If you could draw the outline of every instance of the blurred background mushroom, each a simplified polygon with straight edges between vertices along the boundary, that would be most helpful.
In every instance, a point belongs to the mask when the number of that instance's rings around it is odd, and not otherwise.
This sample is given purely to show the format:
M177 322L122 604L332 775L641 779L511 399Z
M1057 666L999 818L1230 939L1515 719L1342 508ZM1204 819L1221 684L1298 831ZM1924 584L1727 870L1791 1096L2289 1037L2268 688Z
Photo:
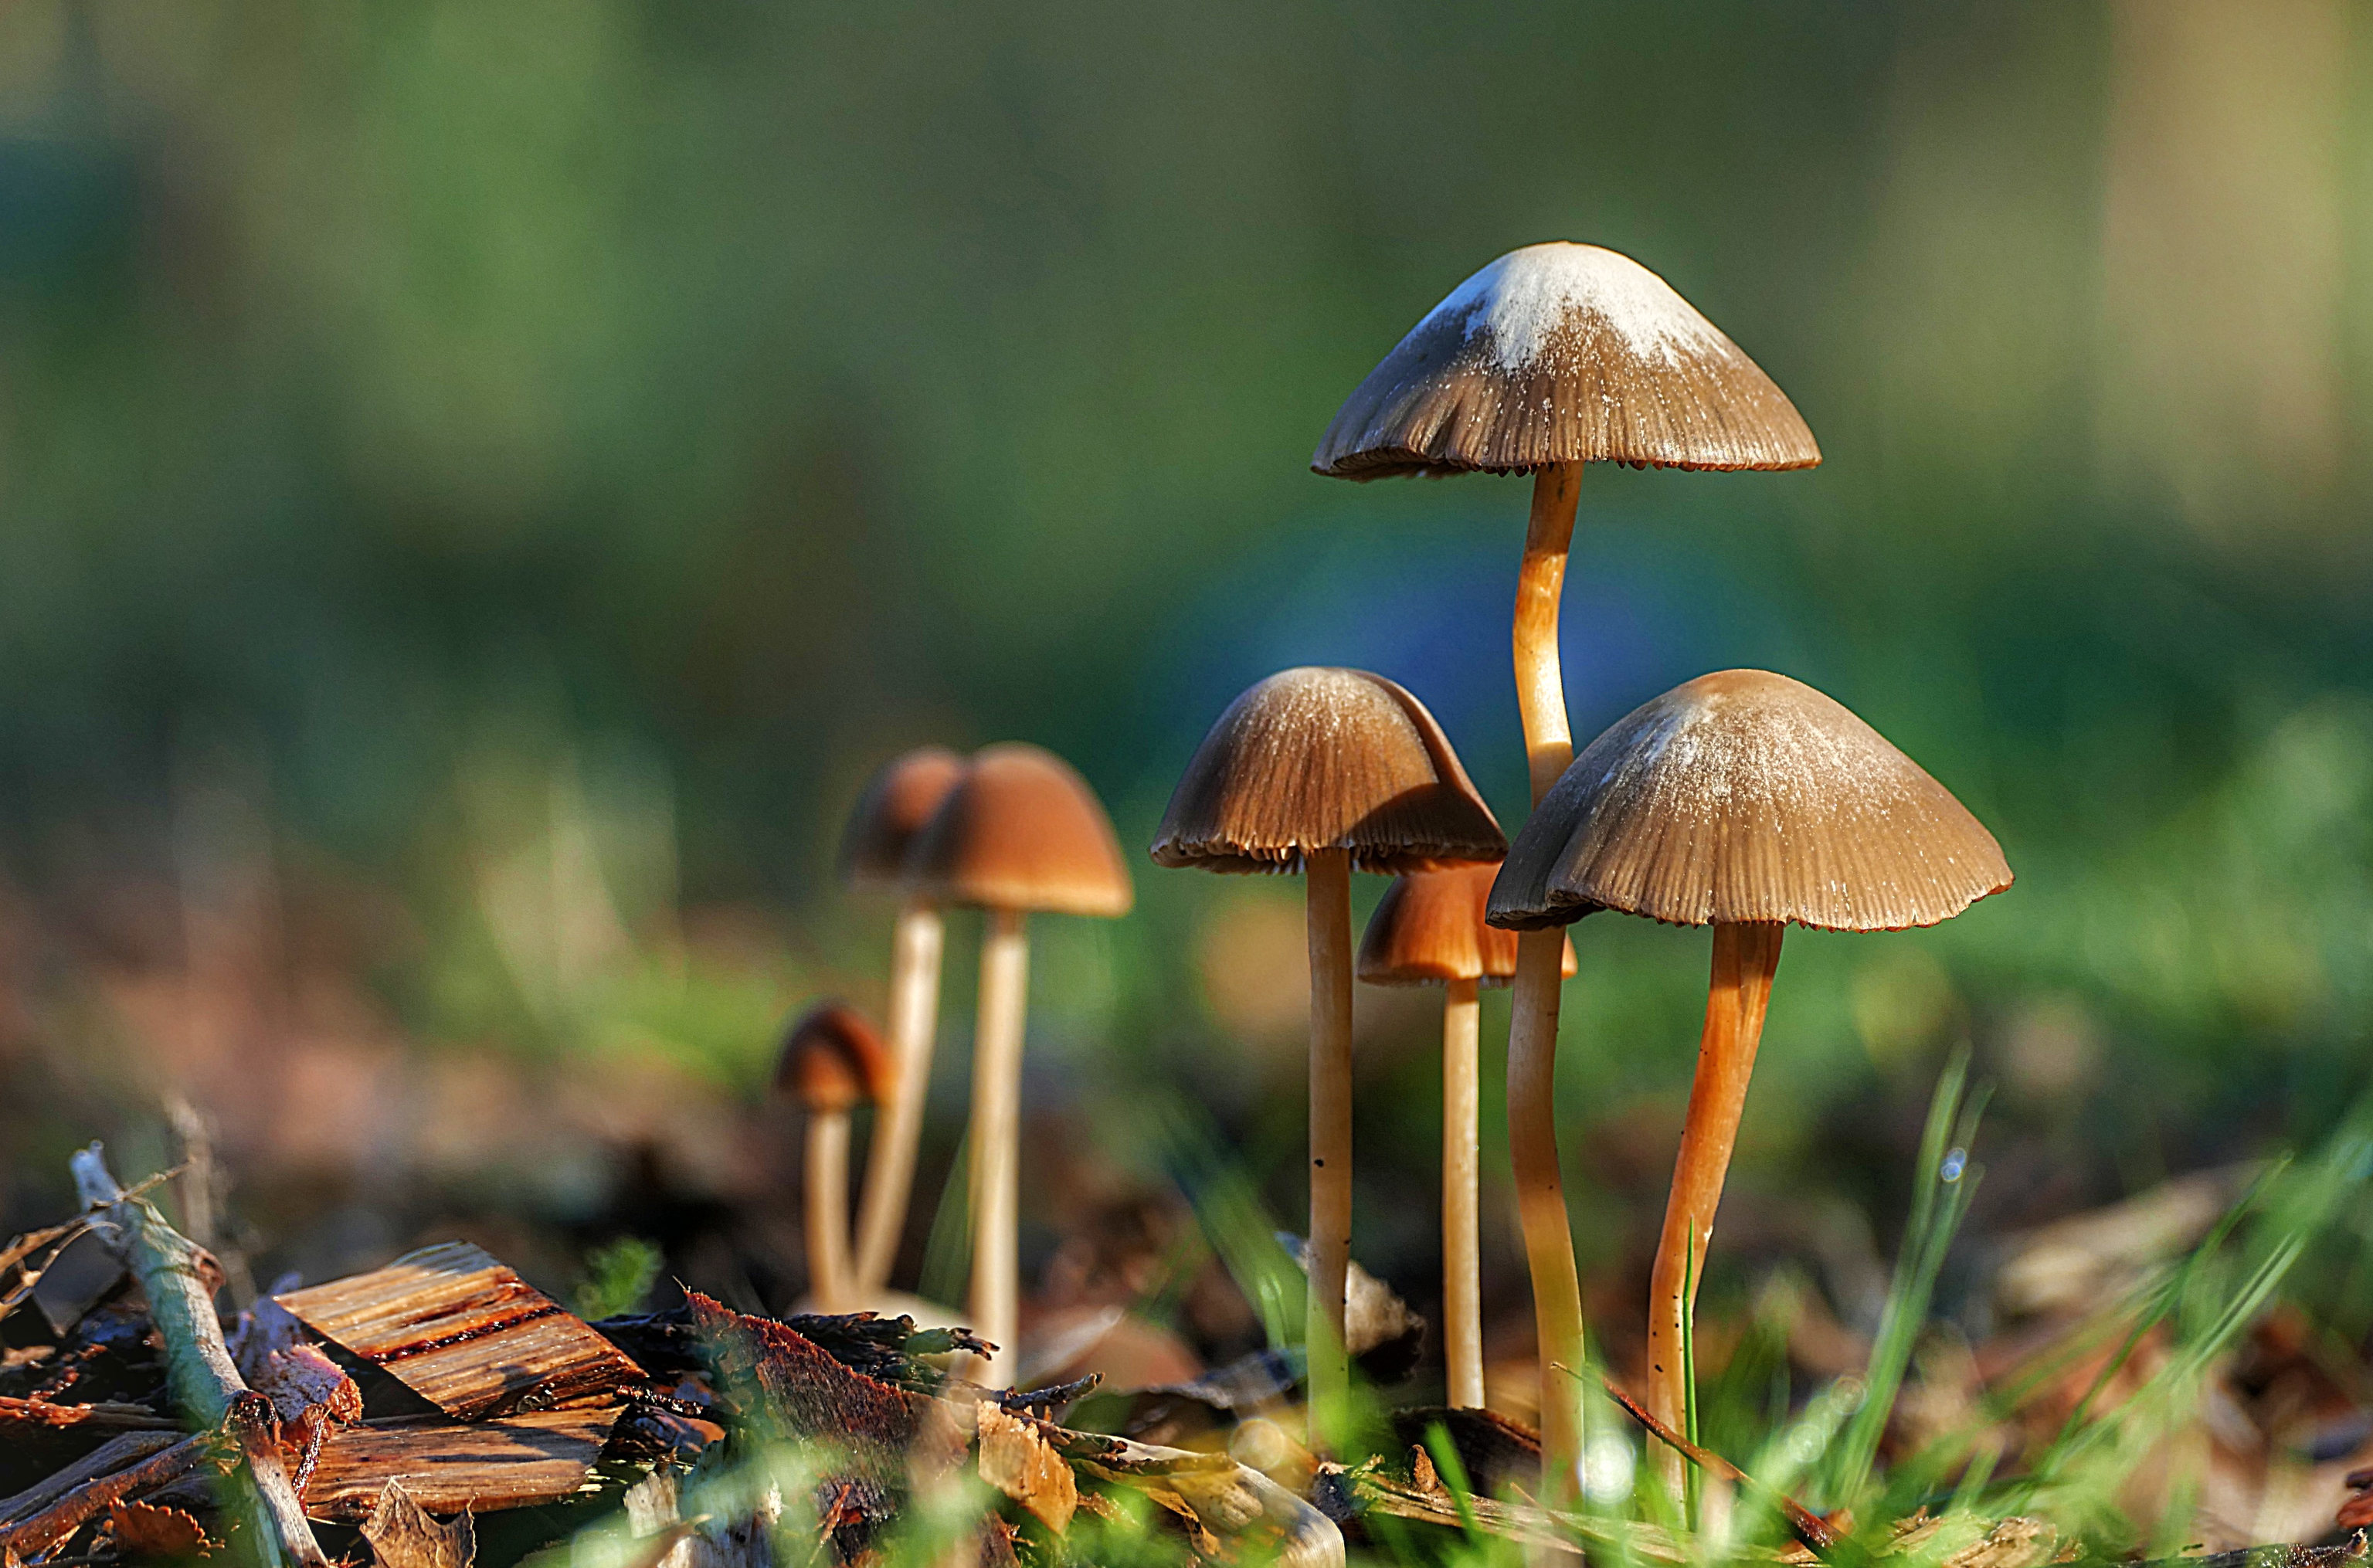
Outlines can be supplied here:
M998 1351L983 1376L1011 1376L1019 1348L1018 1241L1021 1089L1029 970L1028 916L1035 911L1114 919L1128 912L1135 896L1111 824L1092 789L1069 763L1035 745L1009 742L979 750L910 848L909 872L918 890L941 901L981 908L987 916L981 952L970 1125L971 1282L967 1303L972 1327Z
M873 1025L854 1008L836 1000L818 1003L792 1024L781 1048L776 1073L777 1092L799 1105L806 1113L803 1165L803 1213L812 1310L829 1313L856 1311L866 1293L851 1265L848 1183L851 1111L861 1103L880 1107L895 1089L890 1057Z
M1204 737L1176 786L1151 850L1157 864L1228 872L1300 873L1304 877L1310 991L1308 1309L1305 1317L1313 1448L1331 1453L1348 1417L1349 1367L1343 1323L1351 1222L1351 1004L1350 871L1393 872L1498 859L1506 842L1432 716L1407 689L1362 671L1303 666L1272 675L1237 696Z
M1597 246L1555 241L1514 250L1476 273L1431 310L1370 373L1335 415L1311 461L1316 473L1361 480L1399 474L1533 474L1535 484L1514 615L1514 659L1532 801L1540 802L1572 759L1572 742L1559 650L1560 608L1584 465L1595 462L1700 469L1797 469L1818 464L1820 451L1797 411L1760 369L1656 275L1628 257ZM1553 1104L1561 944L1546 937L1520 943L1510 1041L1510 1129L1543 1365L1583 1366L1581 1290L1558 1164ZM1580 1393L1555 1398L1545 1385L1541 1417L1549 1487L1562 1499L1580 1457Z
M890 1059L894 1066L890 1092L870 1138L853 1251L853 1282L861 1293L886 1286L905 1227L930 1076L945 930L938 903L910 887L905 861L912 842L963 773L963 760L948 748L925 745L904 754L881 768L867 784L844 829L839 862L844 882L853 890L897 895L901 900L894 932L888 1013Z
M1839 930L1899 930L1938 923L2010 884L2011 873L1993 836L1944 788L1845 708L1805 685L1770 672L1737 670L1701 676L1636 709L1589 743L1518 836L1490 895L1490 920L1504 928L1551 930L1600 908L1713 930L1712 975L1697 1066L1651 1281L1648 1324L1649 1410L1673 1430L1685 1432L1693 1396L1682 1351L1755 1059L1785 923ZM1679 1456L1665 1460L1677 1482Z

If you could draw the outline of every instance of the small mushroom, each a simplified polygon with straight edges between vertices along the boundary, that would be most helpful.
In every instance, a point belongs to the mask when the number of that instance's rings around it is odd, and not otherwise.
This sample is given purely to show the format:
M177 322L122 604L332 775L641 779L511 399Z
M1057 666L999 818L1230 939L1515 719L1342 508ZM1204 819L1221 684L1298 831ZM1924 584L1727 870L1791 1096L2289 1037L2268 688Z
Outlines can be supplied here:
M1339 1427L1350 1387L1343 1324L1351 1211L1351 982L1349 872L1355 869L1390 873L1454 863L1497 860L1505 840L1432 714L1408 691L1382 676L1353 670L1303 666L1273 675L1238 696L1202 740L1174 794L1151 852L1158 864L1233 872L1303 873L1311 977L1309 1304L1306 1332L1314 1447Z
M1482 863L1403 873L1390 884L1369 921L1356 962L1359 980L1378 986L1444 986L1442 1170L1443 1310L1448 1405L1479 1410L1485 1405L1479 1263L1479 985L1504 985L1515 971L1518 942L1514 933L1489 927L1484 919L1487 896L1498 866ZM1564 947L1563 973L1574 972L1571 943Z
M838 858L844 883L856 891L897 893L903 899L894 930L888 1016L889 1049L895 1073L891 1098L882 1110L870 1142L856 1233L852 1277L860 1294L871 1298L886 1284L904 1230L930 1073L944 940L942 915L937 902L909 887L904 862L914 837L938 808L964 768L961 757L944 747L923 746L894 758L871 778L845 828Z
M1655 274L1622 254L1596 246L1550 241L1509 252L1475 274L1428 313L1352 392L1323 436L1311 463L1318 474L1361 480L1398 474L1533 474L1536 484L1517 588L1513 640L1518 700L1536 807L1572 756L1558 650L1559 608L1584 464L1597 462L1712 470L1804 468L1818 463L1819 451L1799 414L1759 367ZM1558 946L1543 940L1520 943L1510 1038L1509 1130L1543 1367L1583 1365L1581 1294L1558 1164L1553 1099L1560 982ZM1545 1372L1541 1419L1549 1504L1571 1498L1581 1454L1580 1398L1555 1398Z
M800 1104L807 1113L804 1150L805 1235L810 1272L810 1291L820 1311L856 1311L861 1290L852 1270L848 1241L848 1181L850 1111L860 1103L882 1104L894 1089L891 1059L874 1027L854 1008L838 1001L824 1001L802 1014L787 1033L776 1068L776 1091Z
M1774 673L1738 670L1701 676L1637 708L1596 738L1568 769L1518 837L1490 894L1488 917L1496 927L1545 931L1602 908L1713 929L1712 980L1696 1073L1652 1279L1649 1324L1650 1410L1675 1430L1682 1430L1688 1388L1678 1350L1704 1260L1759 1041L1785 922L1837 931L1896 930L1940 923L2013 880L1993 837L1943 787L1844 707L1814 689Z
M970 1130L970 1185L973 1249L969 1308L976 1332L999 1349L993 1364L1008 1371L1015 1364L1018 1305L1019 1117L1028 970L1027 916L1035 911L1117 919L1133 906L1133 889L1106 813L1085 780L1063 760L1033 744L1001 743L979 751L911 846L907 867L918 894L988 912L982 949Z

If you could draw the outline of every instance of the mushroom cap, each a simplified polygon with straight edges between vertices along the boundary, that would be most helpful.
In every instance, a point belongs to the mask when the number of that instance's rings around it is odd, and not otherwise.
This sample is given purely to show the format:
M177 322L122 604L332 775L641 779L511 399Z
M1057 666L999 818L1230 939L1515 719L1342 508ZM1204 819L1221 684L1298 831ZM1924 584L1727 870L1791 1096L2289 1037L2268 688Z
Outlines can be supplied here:
M1802 468L1819 462L1819 449L1795 407L1759 367L1658 275L1626 256L1596 246L1554 240L1510 252L1474 275L1427 314L1361 383L1330 423L1311 462L1317 474L1357 479L1468 471L1518 473L1558 463L1600 462L1714 470Z
M1404 873L1392 882L1369 920L1357 957L1356 973L1360 981L1378 986L1414 986L1472 978L1485 985L1504 984L1514 975L1518 946L1516 933L1485 924L1487 896L1499 867L1486 862ZM1577 966L1571 941L1563 948L1562 973L1572 977Z
M904 885L906 856L917 834L929 820L964 771L964 762L956 753L938 745L925 745L903 754L879 769L868 782L846 825L837 858L844 882L852 888L888 891Z
M1458 862L1496 861L1505 851L1505 837L1469 780L1442 729L1420 701L1395 682L1363 671L1301 666L1268 677L1237 696L1203 739L1174 792L1151 853L1160 865L1238 872L1296 872L1308 850L1347 848L1358 869L1392 873Z
M1089 784L1069 764L1042 747L1008 742L980 750L916 839L908 855L907 872L917 889L946 902L1008 910L1062 913L1110 918L1125 915L1133 905L1133 887L1110 821Z
M861 1101L877 1103L888 1097L893 1073L889 1054L874 1026L855 1008L838 1000L825 1000L813 1006L797 1019L786 1034L776 1068L776 1091L793 1098L811 1113L845 1112Z
M1791 922L1823 930L1893 930L1940 923L2013 881L1996 840L1953 795L1848 709L1806 685L1767 671L1732 670L1693 679L1634 710L1590 743L1547 795L1519 836L1490 893L1491 924L1520 930L1570 922L1601 907L1679 924Z

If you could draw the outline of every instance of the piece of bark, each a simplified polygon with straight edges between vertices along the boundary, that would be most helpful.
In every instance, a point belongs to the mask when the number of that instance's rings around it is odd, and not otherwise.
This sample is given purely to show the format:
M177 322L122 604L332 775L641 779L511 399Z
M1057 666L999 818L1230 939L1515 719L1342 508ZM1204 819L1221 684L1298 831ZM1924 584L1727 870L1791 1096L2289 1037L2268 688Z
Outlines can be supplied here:
M182 1430L179 1423L145 1406L112 1401L85 1405L56 1403L42 1399L0 1397L0 1427L23 1426L54 1429L76 1427L123 1430Z
M1008 1414L996 1404L983 1402L976 1407L979 1476L984 1482L1016 1502L1058 1536L1066 1530L1078 1504L1077 1484L1070 1467L1042 1436L1036 1422Z
M279 1304L319 1334L384 1370L453 1417L473 1419L605 1399L622 1387L645 1381L644 1371L606 1339L478 1247L459 1242L413 1251L380 1270L280 1295Z
M300 1344L272 1352L265 1359L254 1384L255 1390L265 1397L283 1423L294 1423L318 1410L336 1423L349 1424L362 1418L362 1396L353 1379L315 1345Z
M234 1505L253 1527L257 1551L265 1568L326 1568L327 1559L311 1532L282 1463L267 1405L246 1387L228 1354L211 1297L220 1276L202 1252L178 1233L147 1202L127 1195L106 1168L102 1148L95 1142L70 1160L78 1192L92 1213L87 1221L137 1280L149 1304L151 1320L167 1355L170 1384L182 1410L200 1427L227 1429L237 1437L245 1460L245 1484L234 1481Z
M707 1346L721 1410L729 1430L763 1441L825 1439L844 1448L856 1470L889 1484L903 1485L907 1451L926 1430L930 1399L851 1370L785 1324L736 1313L698 1292L688 1294L695 1328Z
M108 1510L113 1540L122 1550L134 1555L179 1559L205 1556L222 1544L209 1537L196 1517L177 1508L120 1500L111 1504Z
M475 1553L473 1518L469 1511L459 1512L448 1524L439 1524L413 1499L400 1480L391 1478L385 1482L370 1515L359 1528L380 1568L472 1568Z
M434 1514L494 1511L555 1502L585 1488L618 1416L619 1406L594 1410L572 1409L468 1423L432 1419L346 1427L327 1433L307 1489L305 1505L310 1515L324 1521L357 1523L370 1515L389 1480L398 1480L415 1504Z
M237 1443L219 1431L191 1436L137 1463L79 1484L44 1506L0 1530L0 1552L27 1557L44 1552L122 1499L161 1487L208 1462L223 1463L237 1453Z
M85 1483L107 1476L183 1441L185 1434L176 1432L133 1432L112 1438L78 1460L24 1491L0 1500L0 1527L35 1514Z

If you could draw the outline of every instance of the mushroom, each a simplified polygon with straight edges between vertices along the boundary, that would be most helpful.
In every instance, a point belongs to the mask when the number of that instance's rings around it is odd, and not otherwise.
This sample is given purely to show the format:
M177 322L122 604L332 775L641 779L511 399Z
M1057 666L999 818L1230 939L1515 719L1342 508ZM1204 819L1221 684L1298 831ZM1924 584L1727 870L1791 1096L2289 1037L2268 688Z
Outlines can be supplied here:
M994 1363L1011 1369L1018 1325L1019 1108L1028 972L1027 915L1036 911L1116 919L1133 904L1133 889L1106 813L1083 778L1054 754L1025 743L1001 743L979 751L916 839L907 864L918 895L985 909L988 916L982 949L969 1138L973 1251L969 1307L976 1331L999 1350Z
M1480 1297L1479 1161L1479 985L1505 984L1515 969L1518 939L1484 923L1486 899L1498 866L1482 863L1404 873L1391 883L1371 918L1357 959L1357 978L1377 986L1444 985L1442 1208L1444 1330L1448 1406L1479 1410L1485 1405ZM1572 975L1575 960L1570 942L1564 947L1563 973Z
M893 1088L891 1059L874 1028L856 1009L831 1000L811 1008L788 1030L774 1077L777 1092L797 1101L808 1114L804 1142L805 1233L811 1294L821 1311L854 1311L860 1293L852 1270L848 1245L848 1181L850 1112L859 1102L880 1105Z
M860 1295L873 1298L886 1284L904 1229L930 1072L943 947L943 919L936 902L908 887L904 860L913 839L955 783L964 766L958 755L941 746L923 746L894 758L871 778L846 825L839 856L843 880L851 889L904 894L894 930L888 1017L889 1047L894 1071L891 1098L878 1117L869 1147L854 1247L853 1280Z
M1794 469L1818 463L1818 448L1793 404L1751 360L1657 275L1630 258L1598 247L1553 241L1512 251L1474 275L1427 314L1355 390L1322 437L1311 464L1318 474L1362 480L1399 474L1533 474L1536 480L1513 620L1515 680L1535 805L1563 772L1572 753L1558 654L1558 611L1584 464L1596 461L1700 469ZM1542 1427L1549 1503L1570 1496L1579 1477L1581 1398L1549 1398L1551 1365L1582 1366L1582 1303L1556 1149L1553 1096L1561 950L1545 940L1520 943L1509 1045L1509 1129L1544 1377Z
M1351 1211L1351 979L1349 873L1353 869L1391 873L1450 863L1497 860L1505 839L1434 719L1414 696L1392 681L1361 671L1304 666L1272 675L1239 696L1207 733L1177 785L1151 852L1158 864L1233 872L1303 872L1305 882L1307 944L1311 972L1309 1300L1306 1332L1313 1446L1340 1429L1350 1379L1343 1328Z
M1897 930L1940 923L2013 880L1995 838L1942 786L1841 704L1798 682L1769 672L1736 670L1701 676L1635 709L1596 739L1567 770L1520 834L1491 891L1488 917L1494 926L1542 932L1604 907L1676 924L1713 926L1712 977L1700 1054L1650 1288L1650 1410L1677 1431L1684 1428L1688 1374L1679 1355L1749 1080L1785 923L1838 930Z

